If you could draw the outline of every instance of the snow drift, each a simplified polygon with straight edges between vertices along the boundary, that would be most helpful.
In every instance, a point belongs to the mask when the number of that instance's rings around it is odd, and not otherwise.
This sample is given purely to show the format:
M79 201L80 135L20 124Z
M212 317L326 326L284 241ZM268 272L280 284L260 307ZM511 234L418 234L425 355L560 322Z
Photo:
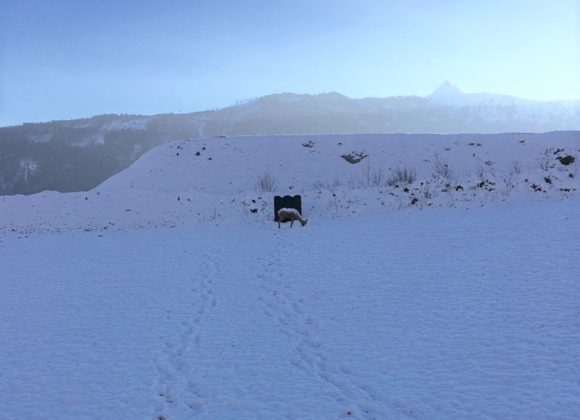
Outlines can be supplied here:
M77 230L102 230L212 223L273 222L273 195L302 194L305 217L316 219L341 217L402 209L426 209L434 207L452 207L471 208L495 203L550 199L559 200L578 195L580 144L580 132L554 132L541 134L455 135L354 135L223 137L169 143L151 150L130 167L89 192L67 193L44 192L30 196L0 196L1 232L24 232Z

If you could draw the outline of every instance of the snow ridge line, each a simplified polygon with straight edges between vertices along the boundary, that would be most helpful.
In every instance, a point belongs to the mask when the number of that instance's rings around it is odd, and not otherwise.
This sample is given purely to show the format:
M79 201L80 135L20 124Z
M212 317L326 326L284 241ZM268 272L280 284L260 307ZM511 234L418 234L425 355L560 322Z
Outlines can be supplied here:
M179 335L178 343L166 342L165 359L157 364L159 375L159 389L158 396L161 401L161 406L157 410L155 417L158 420L166 420L179 415L171 416L172 411L176 410L180 413L185 411L190 415L199 415L203 413L206 396L200 390L191 367L191 361L199 357L199 348L202 340L200 326L208 309L217 306L217 301L213 289L213 279L218 269L217 263L211 254L207 254L204 260L204 265L199 275L190 275L191 291L196 298L191 303L193 317L180 321L183 328Z

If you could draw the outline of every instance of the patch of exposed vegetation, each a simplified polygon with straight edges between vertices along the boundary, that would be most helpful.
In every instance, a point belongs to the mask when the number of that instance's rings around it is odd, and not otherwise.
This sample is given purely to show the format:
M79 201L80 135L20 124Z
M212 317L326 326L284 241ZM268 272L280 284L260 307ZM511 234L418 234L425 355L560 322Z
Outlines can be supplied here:
M363 150L364 151L353 151L347 154L342 155L341 157L351 164L355 164L360 162L367 157L368 157L368 153L367 152Z

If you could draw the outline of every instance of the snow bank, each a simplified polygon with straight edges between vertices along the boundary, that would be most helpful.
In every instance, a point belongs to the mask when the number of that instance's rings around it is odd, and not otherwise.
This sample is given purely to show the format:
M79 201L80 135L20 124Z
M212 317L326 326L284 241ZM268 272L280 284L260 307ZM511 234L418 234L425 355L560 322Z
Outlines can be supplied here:
M20 232L127 229L212 223L270 223L273 219L273 195L302 194L304 216L313 219L332 218L404 209L425 209L437 207L475 208L494 203L567 199L579 195L580 132L555 132L542 134L460 135L366 135L279 136L216 138L168 143L148 152L129 168L89 192L63 194L46 192L30 196L0 196L1 232ZM351 163L342 156L359 156ZM270 183L259 182L269 176ZM405 173L414 179L405 179Z

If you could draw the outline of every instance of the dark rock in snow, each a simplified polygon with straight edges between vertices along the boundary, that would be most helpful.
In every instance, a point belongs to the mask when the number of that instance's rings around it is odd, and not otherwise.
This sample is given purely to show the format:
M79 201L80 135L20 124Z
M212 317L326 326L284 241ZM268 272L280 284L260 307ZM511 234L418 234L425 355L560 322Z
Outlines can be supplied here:
M576 157L569 155L562 157L557 157L561 164L566 166L571 164L574 163Z

